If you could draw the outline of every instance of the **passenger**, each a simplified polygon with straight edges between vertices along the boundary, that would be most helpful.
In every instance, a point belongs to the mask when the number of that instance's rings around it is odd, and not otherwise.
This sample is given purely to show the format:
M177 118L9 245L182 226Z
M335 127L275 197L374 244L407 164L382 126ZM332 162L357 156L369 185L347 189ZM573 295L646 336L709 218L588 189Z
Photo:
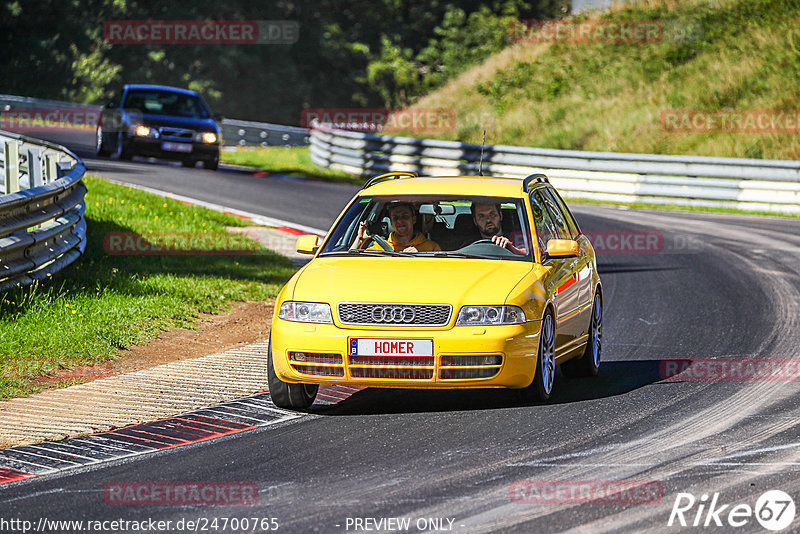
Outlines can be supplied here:
M422 233L415 230L415 226L417 218L414 207L410 203L404 202L391 203L388 209L391 224L394 229L390 234L387 241L393 248L395 252L433 252L441 250L440 246L435 242L425 237ZM367 232L366 221L360 223L357 239L352 248L359 248L372 237ZM373 243L368 249L380 249L380 245Z
M501 222L503 218L502 210L498 204L480 203L472 203L471 210L473 218L482 239L487 239L492 241L496 245L506 249L515 254L520 255L527 255L528 251L524 248L517 247L506 237L502 235L502 227Z

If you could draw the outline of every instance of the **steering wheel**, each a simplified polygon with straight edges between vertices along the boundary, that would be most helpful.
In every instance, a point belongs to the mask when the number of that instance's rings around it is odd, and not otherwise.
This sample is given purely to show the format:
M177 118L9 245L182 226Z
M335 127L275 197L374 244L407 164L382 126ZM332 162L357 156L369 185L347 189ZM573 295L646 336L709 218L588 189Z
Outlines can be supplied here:
M468 245L469 246L475 245L478 244L491 244L499 247L500 246L495 243L490 239L480 239L478 240L473 242Z
M382 237L378 235L371 235L367 240L363 248L368 248L370 241L374 241L385 251L394 252L394 248Z

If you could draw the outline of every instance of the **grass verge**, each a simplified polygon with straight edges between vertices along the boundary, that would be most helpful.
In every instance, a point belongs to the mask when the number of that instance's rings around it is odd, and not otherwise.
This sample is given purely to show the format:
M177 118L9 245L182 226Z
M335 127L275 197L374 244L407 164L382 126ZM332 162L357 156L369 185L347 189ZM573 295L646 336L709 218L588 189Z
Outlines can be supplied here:
M800 75L800 57L798 53L800 4L797 0L644 0L620 4L600 17L606 21L658 21L664 28L663 38L650 42L593 42L587 41L519 42L464 73L418 101L413 107L423 109L449 108L456 114L456 127L435 137L479 144L485 129L488 144L504 144L564 149L664 154L683 154L793 160L800 158L800 137L795 129L782 130L780 123L743 131L728 127L702 129L664 127L663 114L674 110L695 110L703 114L721 112L747 113L768 110L794 117L800 105L800 93L796 90ZM564 20L579 23L589 15L582 15Z
M357 177L344 172L330 169L321 168L311 161L308 147L265 147L263 148L240 148L236 150L225 150L221 152L221 162L245 166L267 172L312 177L330 181L362 185L364 181L363 178Z
M38 390L35 378L62 369L114 359L120 349L151 339L163 330L194 325L197 313L217 313L229 309L228 303L247 300L263 300L274 296L296 270L288 259L264 249L248 238L238 235L232 238L224 228L248 224L241 219L203 208L192 206L92 177L86 177L88 241L85 254L74 264L44 283L0 295L0 398L28 395ZM141 236L143 242L171 248L171 254L121 255L106 252L109 236L123 236L122 243L129 237ZM232 249L245 253L235 254L220 253Z

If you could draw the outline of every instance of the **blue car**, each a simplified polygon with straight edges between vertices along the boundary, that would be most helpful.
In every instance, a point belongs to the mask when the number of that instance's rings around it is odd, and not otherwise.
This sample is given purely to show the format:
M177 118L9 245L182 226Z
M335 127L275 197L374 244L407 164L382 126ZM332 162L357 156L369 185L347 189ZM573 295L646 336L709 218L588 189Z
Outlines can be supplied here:
M181 161L185 167L194 167L199 160L206 169L216 170L218 166L221 141L221 129L218 123L219 117L213 115L207 104L197 92L173 87L157 85L125 85L121 98L110 101L103 110L96 131L97 146L96 151L99 156L109 156L115 153L120 159L129 160L135 155Z

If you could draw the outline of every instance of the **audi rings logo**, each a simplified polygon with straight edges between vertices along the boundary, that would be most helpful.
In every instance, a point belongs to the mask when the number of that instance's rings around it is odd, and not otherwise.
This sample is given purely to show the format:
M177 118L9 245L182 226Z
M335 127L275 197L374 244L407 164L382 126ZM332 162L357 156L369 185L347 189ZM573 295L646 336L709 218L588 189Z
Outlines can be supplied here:
M404 306L377 306L372 309L371 316L376 323L413 323L415 316L415 312L412 307Z

